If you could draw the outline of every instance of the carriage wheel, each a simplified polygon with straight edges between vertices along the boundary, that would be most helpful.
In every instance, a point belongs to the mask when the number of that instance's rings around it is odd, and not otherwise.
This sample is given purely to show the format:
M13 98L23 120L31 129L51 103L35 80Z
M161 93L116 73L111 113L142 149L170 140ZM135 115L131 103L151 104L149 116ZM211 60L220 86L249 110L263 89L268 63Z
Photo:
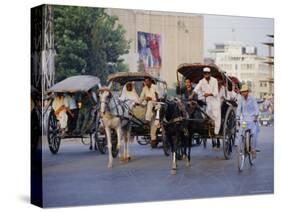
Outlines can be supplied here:
M107 143L106 138L98 138L96 141L97 148L101 154L105 154L107 151Z
M232 145L234 144L235 138L236 129L235 116L235 112L233 108L234 107L229 106L226 113L225 118L223 130L223 146L224 156L226 160L230 159L232 151Z
M60 136L58 135L59 133L58 120L57 120L53 110L52 110L49 115L48 122L48 126L47 137L50 151L54 154L57 154L58 151L60 146L61 140Z
M101 154L105 154L106 153L108 149L107 142L107 138L105 137L106 138L97 139L96 141L98 150L99 150ZM113 158L116 158L118 154L119 150L117 148L118 141L117 140L117 136L115 136L115 132L110 136L112 136L111 140L112 144L112 154Z
M145 145L149 144L149 138L145 136L143 136L143 139L139 139L137 135L137 143L141 145Z

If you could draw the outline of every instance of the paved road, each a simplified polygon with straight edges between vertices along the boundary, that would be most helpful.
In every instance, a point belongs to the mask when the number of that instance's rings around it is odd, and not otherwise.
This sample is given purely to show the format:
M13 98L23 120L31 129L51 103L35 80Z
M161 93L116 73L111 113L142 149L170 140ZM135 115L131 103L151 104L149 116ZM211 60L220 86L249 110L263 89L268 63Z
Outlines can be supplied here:
M183 199L232 196L239 195L264 194L273 193L274 184L273 183L273 145L273 127L261 127L259 147L262 151L258 154L257 163L253 168L247 165L242 173L238 172L237 167L236 152L233 156L231 160L226 161L223 156L223 152L212 150L210 140L205 150L202 146L192 148L191 167L185 167L184 162L180 161L178 164L178 171L176 176L170 175L170 157L164 156L162 149L152 149L148 146L141 146L137 144L133 144L130 146L132 161L127 164L123 164L116 160L112 169L107 169L107 155L102 155L96 151L89 151L88 146L82 145L80 141L71 139L63 141L60 149L58 155L53 155L49 152L46 142L43 147L43 199L45 207L52 207L82 205L89 205L121 203Z

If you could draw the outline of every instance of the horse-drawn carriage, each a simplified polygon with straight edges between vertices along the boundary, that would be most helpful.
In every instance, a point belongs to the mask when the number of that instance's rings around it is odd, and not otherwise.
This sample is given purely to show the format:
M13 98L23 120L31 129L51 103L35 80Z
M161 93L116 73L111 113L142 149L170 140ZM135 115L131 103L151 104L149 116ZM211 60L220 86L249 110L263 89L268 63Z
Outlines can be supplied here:
M213 139L218 139L222 140L223 146L223 150L225 159L230 159L232 151L233 146L235 141L236 128L235 117L235 112L236 102L228 97L232 91L233 86L233 82L221 71L220 71L218 67L214 65L196 64L183 64L178 67L177 72L177 78L179 81L179 75L181 75L185 78L190 78L191 82L197 84L203 77L203 68L207 67L211 69L211 76L221 81L225 88L225 94L226 98L223 99L221 103L221 125L218 136L214 134L214 120L212 120L204 110L204 101L201 105L194 101L191 102L196 109L195 110L201 112L201 117L192 116L187 119L187 126L190 136L197 136L205 141L210 138ZM186 105L189 102L185 102Z
M95 95L95 89L96 91L101 80L95 76L82 75L70 77L54 85L47 91L48 95L47 98L48 102L46 106L44 116L48 118L46 118L46 133L50 151L55 155L58 151L61 143L61 139L72 138L80 138L83 144L90 145L90 149L100 147L104 141L104 139L99 139L98 136L99 121L97 105L97 99L95 100L88 110L84 110L82 115L84 107L82 99L84 98L94 99ZM64 105L60 107L64 112L68 119L72 118L73 123L70 124L67 120L67 124L66 131L63 135L61 132L62 128L60 122L58 118L58 113L55 112L53 103L59 95L63 102L66 95L71 95L71 98L73 98L73 104L76 105L76 112L71 114L67 112L70 111ZM85 126L85 131L81 132L75 132L77 123L79 120L82 127L84 123L88 123ZM88 142L86 142L86 138L91 140Z
M133 83L135 89L138 96L140 96L145 78L150 78L157 87L159 92L158 100L160 101L166 98L167 94L167 83L164 81L145 72L118 72L108 76L108 82L113 84L113 89L117 90L117 95L119 95L122 87L123 91L125 86L128 83ZM131 136L136 136L137 142L141 145L146 145L150 143L151 137L150 135L151 123L145 122L144 118L146 110L146 107L140 104L135 106L131 108L127 107L130 111L130 122ZM161 130L161 121L157 128L156 133L157 139L157 143L161 142L162 135ZM153 119L156 119L156 112ZM125 102L126 105L126 99Z
M160 80L147 73L141 72L118 72L108 76L108 86L99 87L99 99L100 97L99 107L100 117L104 127L106 136L106 143L103 149L107 148L109 157L108 167L111 168L113 165L113 152L119 154L120 160L128 161L130 158L128 148L128 144L132 136L144 136L147 143L149 141L151 135L161 137L161 120L159 120L159 112L161 107L161 103L156 101L160 98L166 98L166 91L167 87L166 82ZM146 105L141 99L139 95L140 91L147 88L155 98L149 97L145 97ZM124 140L124 154L123 157L120 150L121 146L121 140ZM162 92L154 92L157 86L159 86L162 85ZM150 86L145 87L143 83L145 80L151 82ZM150 111L149 115L152 115L151 120L147 120L147 111ZM140 140L139 143L143 144ZM154 147L155 143L151 146ZM120 96L120 90L122 91Z

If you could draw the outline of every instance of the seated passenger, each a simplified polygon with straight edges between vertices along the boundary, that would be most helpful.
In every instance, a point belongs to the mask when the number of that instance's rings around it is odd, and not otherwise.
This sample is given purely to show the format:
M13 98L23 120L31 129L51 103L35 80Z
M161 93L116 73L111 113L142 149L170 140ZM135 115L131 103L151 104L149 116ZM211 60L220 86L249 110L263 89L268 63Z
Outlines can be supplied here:
M96 103L93 98L91 90L90 90L87 92L82 93L81 102L81 106L79 112L75 130L74 131L75 134L85 134L89 126L89 123L91 119L91 112L94 107L95 107Z
M132 82L128 82L128 84L127 82L123 88L121 95L119 98L121 101L129 101L129 104L138 103L139 101L139 97L135 90L134 86Z
M79 109L78 109L74 94L74 93L69 92L65 95L64 100L64 104L68 106L67 109L68 121L67 125L68 127L68 131L73 131L75 128L78 115Z
M188 78L186 78L185 81L185 87L180 88L179 82L177 82L176 91L177 94L180 95L181 95L181 99L188 101L189 101L189 98L193 91L193 86L192 88L191 80ZM194 112L195 106L196 105L190 104L186 104L185 107L186 110L190 117L193 112ZM198 100L198 96L196 93L191 100L197 101Z
M58 120L60 125L61 134L63 137L67 128L67 122L68 118L66 113L68 105L64 102L64 97L62 93L57 93L55 98L54 99L52 103L52 108L54 109L55 115Z
M181 95L181 98L185 100L188 100L189 96L192 94L193 88L191 82L192 81L188 78L186 78L185 81L185 86L181 88L179 84L179 82L177 82L176 89L176 91L177 95ZM194 100L196 98L197 100L197 96L194 96Z

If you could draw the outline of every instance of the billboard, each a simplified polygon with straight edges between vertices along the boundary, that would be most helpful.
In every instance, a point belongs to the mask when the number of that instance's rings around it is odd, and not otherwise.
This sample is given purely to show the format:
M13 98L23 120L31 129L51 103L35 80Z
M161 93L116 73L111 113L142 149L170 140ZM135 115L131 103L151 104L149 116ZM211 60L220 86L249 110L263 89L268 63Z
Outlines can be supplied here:
M161 37L159 34L155 34L144 32L139 32L141 31L137 32L138 42L138 46L139 62L143 64L144 65L144 69L147 70L151 68L156 69L154 68L159 69L161 66L162 61L161 58Z

